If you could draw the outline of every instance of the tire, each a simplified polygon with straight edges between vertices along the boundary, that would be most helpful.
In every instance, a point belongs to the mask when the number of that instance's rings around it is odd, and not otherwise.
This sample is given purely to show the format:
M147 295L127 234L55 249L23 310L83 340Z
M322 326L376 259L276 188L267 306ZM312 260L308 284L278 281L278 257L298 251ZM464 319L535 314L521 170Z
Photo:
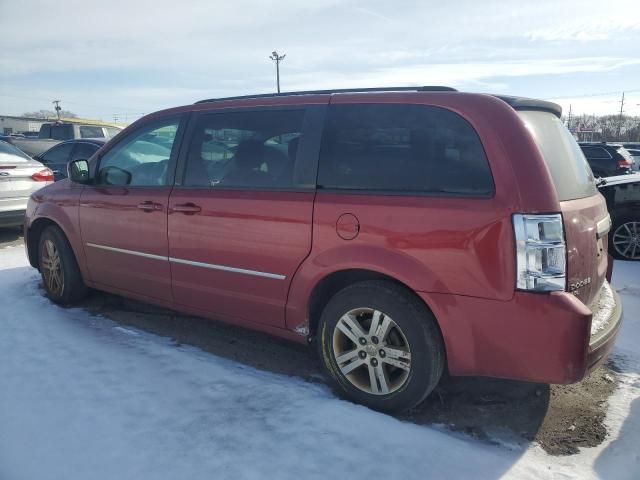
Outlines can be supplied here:
M609 239L609 248L611 255L615 258L623 260L631 260L636 261L640 260L640 212L635 214L629 213L615 218Z
M435 388L443 372L445 361L444 348L441 335L434 316L414 294L403 287L388 281L365 281L345 288L332 297L323 310L319 323L318 353L322 364L334 389L347 399L379 411L398 412L417 406Z
M88 290L83 281L75 256L67 239L61 229L56 226L49 226L42 231L38 243L38 264L47 297L56 303L64 305L73 303L85 297ZM58 281L54 280L57 276Z

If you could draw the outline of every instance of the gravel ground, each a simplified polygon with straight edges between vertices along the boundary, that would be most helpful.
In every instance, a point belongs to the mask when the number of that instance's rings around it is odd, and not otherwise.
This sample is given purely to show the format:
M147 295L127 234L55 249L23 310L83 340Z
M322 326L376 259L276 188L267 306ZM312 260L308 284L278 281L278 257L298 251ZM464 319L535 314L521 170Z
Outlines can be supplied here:
M518 446L535 440L551 455L571 455L577 453L579 448L599 445L606 438L607 432L604 423L607 401L617 384L615 365L608 364L593 372L590 376L578 384L565 386L540 384L475 377L445 377L433 394L419 407L398 417L402 420L422 425L435 424L493 443ZM103 315L116 322L170 338L176 343L194 346L210 353L267 371L300 377L311 382L324 382L321 371L315 358L313 349L255 332L212 321L186 316L135 301L100 292L94 292L80 305L91 313ZM22 244L21 232L17 229L0 230L0 247Z

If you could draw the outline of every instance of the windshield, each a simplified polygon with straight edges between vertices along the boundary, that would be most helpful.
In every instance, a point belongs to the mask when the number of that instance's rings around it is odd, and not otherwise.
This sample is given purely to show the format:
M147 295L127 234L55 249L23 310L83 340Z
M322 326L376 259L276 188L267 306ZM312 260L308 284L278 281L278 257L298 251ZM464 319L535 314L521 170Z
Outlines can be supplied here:
M557 191L559 200L563 201L588 197L596 194L597 190L592 171L575 139L562 123L559 118L551 113L542 111L518 111L526 126L532 134L540 149L549 170Z

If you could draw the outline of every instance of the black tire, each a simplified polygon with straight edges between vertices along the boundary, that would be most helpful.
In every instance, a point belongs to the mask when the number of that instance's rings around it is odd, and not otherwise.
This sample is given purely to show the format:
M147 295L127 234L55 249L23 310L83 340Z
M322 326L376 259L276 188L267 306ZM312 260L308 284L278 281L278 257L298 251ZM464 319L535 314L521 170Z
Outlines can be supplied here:
M617 259L636 261L640 260L640 244L636 244L635 249L635 256L634 254L633 247L625 254L623 244L618 244L618 249L613 241L622 241L621 237L616 235L619 233L626 235L631 231L631 235L635 235L636 241L640 241L640 212L636 213L628 213L615 217L609 237L609 250L612 256ZM624 229L626 224L630 230ZM635 227L635 234L634 231L634 225Z
M56 303L66 305L78 301L87 295L88 289L85 285L74 254L72 249L65 235L59 227L55 226L49 226L43 230L38 241L38 264L47 297ZM50 242L54 245L59 257L60 274L62 282L61 288L53 288L48 281L46 273L47 255L46 242Z
M440 331L433 315L415 295L404 287L388 281L365 281L345 288L332 297L324 309L319 322L317 347L321 362L334 389L347 399L367 406L373 409L386 412L397 412L409 409L421 403L436 386L443 372L445 361L444 347ZM377 365L385 368L387 373L391 370L389 377L385 376L386 380L399 373L405 378L395 391L386 394L382 393L381 384L376 382L377 393L368 392L357 386L343 373L338 365L335 352L336 338L340 339L338 323L347 312L362 311L364 307L384 314L381 318L389 317L401 333L394 332L396 337L406 340L407 348L410 352L410 368L407 373L383 363L382 353L363 357L366 353L358 352L360 361L354 357L354 361L370 363L357 367L348 375L353 377L356 370L361 369L357 375L366 377L373 364L373 356L378 355ZM351 349L348 353L371 347L367 345L353 346L354 342L348 340ZM384 339L378 339L379 343L374 348L387 348L382 345ZM376 339L367 335L365 342L373 343ZM367 322L366 313L362 313L360 318Z

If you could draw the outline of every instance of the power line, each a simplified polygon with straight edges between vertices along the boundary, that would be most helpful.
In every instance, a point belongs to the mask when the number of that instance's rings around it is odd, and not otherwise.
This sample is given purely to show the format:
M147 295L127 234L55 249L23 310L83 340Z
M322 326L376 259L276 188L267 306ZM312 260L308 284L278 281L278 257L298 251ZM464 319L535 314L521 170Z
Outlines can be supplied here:
M612 91L610 92L604 92L587 94L575 95L560 96L552 97L545 98L545 100L559 100L564 99L585 98L603 96L609 96L621 94L624 91ZM624 92L629 93L635 93L640 92L640 89L632 89L630 90L625 90Z
M617 134L618 139L620 138L621 134L623 119L623 115L624 109L623 111L625 100L625 92L622 92L622 97L621 101L618 126L618 136Z

